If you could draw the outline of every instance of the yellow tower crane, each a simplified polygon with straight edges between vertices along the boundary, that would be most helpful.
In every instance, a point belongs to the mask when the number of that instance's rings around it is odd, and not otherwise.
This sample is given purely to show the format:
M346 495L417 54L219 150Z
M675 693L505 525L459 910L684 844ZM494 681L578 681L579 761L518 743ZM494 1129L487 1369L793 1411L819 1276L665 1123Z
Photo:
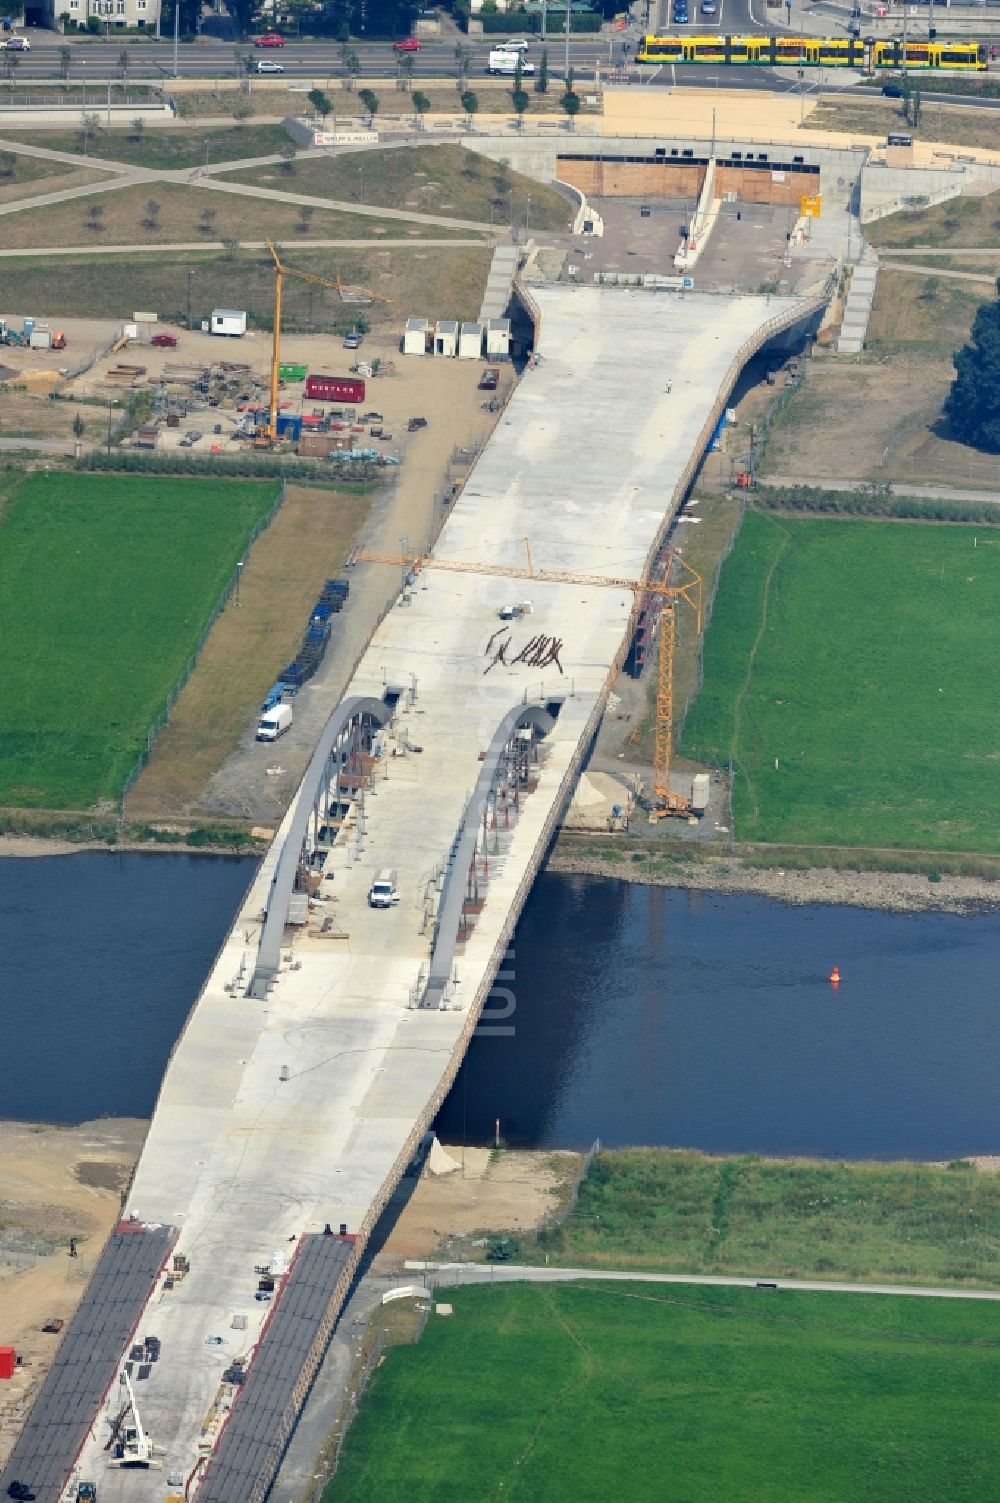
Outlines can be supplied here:
M658 598L660 607L653 779L654 804L649 816L654 820L669 816L686 817L692 812L690 802L669 789L673 746L673 673L675 638L675 605L682 599L694 609L698 633L702 627L702 577L676 553L671 554L663 579L631 579L587 573L534 568L529 542L524 539L527 565L492 565L417 554L385 554L360 548L353 555L353 561L389 564L416 572L425 567L545 582L568 583L631 589L634 598L629 631L634 631L641 611ZM671 572L679 576L670 583Z
M288 267L283 263L273 242L267 238L267 245L274 262L275 281L272 354L270 376L268 424L263 431L258 427L256 441L272 445L277 437L278 395L280 380L280 360L283 284L285 276L290 276L337 291L342 297L346 286L339 277L332 279ZM351 289L360 297L373 302L375 297L364 289Z

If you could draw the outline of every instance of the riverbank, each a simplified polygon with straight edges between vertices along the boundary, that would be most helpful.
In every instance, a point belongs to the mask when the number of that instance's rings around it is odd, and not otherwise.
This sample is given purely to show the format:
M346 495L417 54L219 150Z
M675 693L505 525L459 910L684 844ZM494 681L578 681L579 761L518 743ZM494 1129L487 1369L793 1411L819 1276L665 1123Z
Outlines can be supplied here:
M682 856L630 849L602 852L575 839L560 838L548 860L546 869L552 873L613 878L632 883L732 894L753 894L796 905L823 903L898 912L922 911L969 915L1000 910L1000 884L986 879L963 875L845 870L823 867L792 869L759 866L741 856Z
M274 832L251 833L247 839L226 843L224 839L214 841L185 839L182 832L154 840L129 839L96 839L72 840L26 835L0 835L0 858L31 858L64 856L96 851L163 854L232 856L261 854Z
M105 1119L68 1127L0 1120L0 1344L13 1345L21 1363L0 1396L0 1468L9 1453L26 1407L44 1379L60 1341L58 1330L43 1331L44 1324L67 1323L75 1311L107 1237L121 1213L122 1195L142 1146L148 1123L133 1118Z

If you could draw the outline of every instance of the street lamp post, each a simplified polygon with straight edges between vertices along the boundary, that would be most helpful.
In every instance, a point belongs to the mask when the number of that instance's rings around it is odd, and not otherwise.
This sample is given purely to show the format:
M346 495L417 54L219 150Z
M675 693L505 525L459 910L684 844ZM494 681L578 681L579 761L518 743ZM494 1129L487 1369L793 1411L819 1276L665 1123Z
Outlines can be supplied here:
M210 138L207 137L203 138L204 154L204 166L207 171L210 143Z
M358 167L359 181L359 201L362 205L364 202L363 189L363 178L364 168L363 165Z
M190 332L192 326L192 280L195 273L194 268L187 268L187 327Z
M526 200L526 216L525 225L526 237L530 230L530 218L531 196L529 193Z
M235 605L238 609L241 605L240 594L240 584L242 571L244 567L245 561L241 559L237 562L236 569L235 594Z

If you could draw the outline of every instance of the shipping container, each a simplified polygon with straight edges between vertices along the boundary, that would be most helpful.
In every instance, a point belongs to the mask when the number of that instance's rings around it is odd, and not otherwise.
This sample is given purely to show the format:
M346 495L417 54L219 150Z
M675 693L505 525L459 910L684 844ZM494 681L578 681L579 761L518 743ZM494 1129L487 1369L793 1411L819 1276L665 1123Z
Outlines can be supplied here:
M299 441L302 429L302 417L294 414L279 414L277 420L277 432L278 436L286 437L293 441Z
M280 363L279 368L279 378L284 381L299 382L305 380L308 370L307 364L291 363Z
M16 1365L16 1356L15 1349L11 1346L0 1346L0 1379L10 1379L14 1376Z
M366 387L364 380L354 378L319 375L309 375L306 381L306 396L313 400L360 403L365 401Z
M700 815L704 813L709 803L710 787L710 775L706 773L696 773L693 778L691 806L694 813Z

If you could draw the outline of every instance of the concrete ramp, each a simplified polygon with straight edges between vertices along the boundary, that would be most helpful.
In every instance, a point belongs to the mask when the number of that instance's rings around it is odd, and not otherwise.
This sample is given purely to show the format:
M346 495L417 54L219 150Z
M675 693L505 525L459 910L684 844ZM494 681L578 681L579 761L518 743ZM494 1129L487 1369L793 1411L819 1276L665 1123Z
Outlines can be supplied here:
M513 283L518 261L518 249L513 246L497 246L494 252L478 320L479 324L486 324L489 320L503 318L511 300Z

